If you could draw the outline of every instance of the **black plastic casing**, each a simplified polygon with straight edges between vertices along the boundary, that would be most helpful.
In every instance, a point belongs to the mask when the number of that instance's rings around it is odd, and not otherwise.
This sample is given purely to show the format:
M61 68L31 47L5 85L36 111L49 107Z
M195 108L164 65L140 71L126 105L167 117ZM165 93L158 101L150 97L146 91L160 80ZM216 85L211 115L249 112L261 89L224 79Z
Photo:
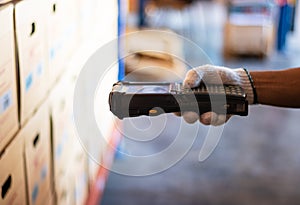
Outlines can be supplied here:
M202 84L196 88L186 90L176 89L171 89L178 87L180 89L181 85L177 83L159 83L137 82L123 82L121 81L114 84L109 96L110 111L120 119L127 117L135 117L143 115L154 116L165 113L192 111L200 114L211 111L221 114L228 114L244 116L248 116L248 102L246 99L246 95L243 90L243 89L238 86L226 85L206 85ZM155 93L125 92L131 86L150 86L168 86L170 89L164 93ZM227 93L223 92L217 92L209 87L217 86L218 89L224 87L224 88L234 90L234 92ZM208 92L199 92L197 89L211 90Z

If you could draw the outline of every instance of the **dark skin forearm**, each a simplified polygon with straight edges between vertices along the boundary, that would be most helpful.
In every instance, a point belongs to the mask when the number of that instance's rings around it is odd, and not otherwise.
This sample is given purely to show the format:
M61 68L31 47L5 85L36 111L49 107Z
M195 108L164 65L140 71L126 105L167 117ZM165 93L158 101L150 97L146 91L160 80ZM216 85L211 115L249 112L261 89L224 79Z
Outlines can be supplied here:
M250 74L253 80L254 85L256 89L257 95L257 99L259 104L272 105L276 106L296 108L300 108L300 68L292 68L290 69L274 71L251 71Z

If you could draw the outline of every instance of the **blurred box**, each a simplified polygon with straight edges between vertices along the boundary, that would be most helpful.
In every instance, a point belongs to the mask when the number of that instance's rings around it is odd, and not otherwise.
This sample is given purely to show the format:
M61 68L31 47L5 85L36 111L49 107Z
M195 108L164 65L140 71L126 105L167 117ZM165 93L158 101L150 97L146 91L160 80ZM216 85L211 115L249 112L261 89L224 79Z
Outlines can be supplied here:
M0 156L0 165L1 169L0 176L0 181L1 191L0 204L26 204L26 190L25 175L23 155L23 148L24 138L21 136L14 138L14 139L5 149Z
M94 18L93 20L94 14L94 0L79 0L79 11L80 29L80 36L83 42L90 40L94 33L93 30L93 26Z
M64 172L57 180L57 187L58 187L56 191L56 205L73 205L75 204L74 191L74 181L73 176L68 173L69 172Z
M61 22L63 24L63 28L61 42L63 43L63 47L64 47L62 52L64 56L63 62L68 62L72 56L79 47L81 45L80 36L79 12L79 0L65 0L63 1L58 1L62 4L60 4L62 12L63 12Z
M134 55L129 57L125 60L126 70L126 80L135 81L153 82L170 81L180 81L183 79L184 73L186 70L185 64L181 61L175 58L170 60L165 60L142 55Z
M52 193L50 197L49 195L49 198L46 200L45 201L46 205L56 205L55 201L55 197Z
M75 204L75 185L74 168L72 162L72 152L70 152L69 155L69 159L66 160L64 165L56 168L58 170L56 175L54 177L54 184L55 188L54 188L56 199L56 203L54 204L60 205L71 204Z
M80 46L81 44L80 34L84 32L87 33L91 33L91 30L85 30L89 28L87 27L81 28L80 11L84 8L80 8L79 0L66 0L62 1L54 0L47 0L47 19L48 25L47 29L48 37L47 52L47 56L49 60L50 80L50 84L53 85L67 68L71 58ZM90 21L92 19L86 19L86 21Z
M181 40L178 35L168 30L127 30L128 34L125 39L125 52L124 56L128 56L125 58L126 76L126 80L137 81L177 81L182 80L186 72L186 67L184 61L183 49L183 45Z
M88 181L87 163L85 153L81 144L78 139L73 121L73 95L76 81L80 71L75 62L73 69L68 69L59 80L57 84L52 91L50 97L50 106L52 122L53 159L55 192L56 194L57 204L83 204L87 196Z
M22 125L25 123L42 102L48 91L48 70L46 54L46 7L45 1L35 0L25 0L27 1L22 1L16 4L15 9L16 32L18 53L19 72L20 90L20 120Z
M65 67L66 62L67 62L64 56L66 56L65 49L66 51L64 39L64 31L65 27L64 20L66 14L66 10L62 1L54 0L48 0L47 3L47 41L47 55L49 66L49 77L50 85L53 85L57 80L60 75L63 71Z
M68 75L64 74L52 91L49 98L50 112L52 124L52 154L53 162L54 178L54 182L55 190L59 197L61 194L61 189L64 189L61 185L60 181L64 175L68 175L68 169L74 169L71 165L73 157L74 141L75 136L72 124L73 111L72 102L73 98L71 97L72 89L72 85L70 77Z
M14 0L0 0L0 5L3 5L13 1Z
M79 77L84 78L84 85L82 86L77 85L76 89L82 99L93 98L98 98L94 100L96 105L95 108L96 118L99 118L99 122L97 121L98 126L100 126L101 132L104 136L109 137L113 123L112 113L109 110L109 104L107 103L107 99L102 96L107 96L111 90L111 85L117 81L118 69L118 65L114 65L103 77L99 85L100 88L96 90L96 94L93 87L94 83L91 79L95 77L93 69L89 68L89 73L80 73L81 69L85 64L85 63L92 53L93 54L94 47L89 45L80 47L80 51L73 56L66 73L64 73L64 76L68 76L74 87L76 82L79 75L85 75ZM84 123L85 129L87 134L84 136L77 136L77 132L76 134L75 140L79 140L80 137L81 142L84 147L93 158L89 164L92 166L88 169L92 171L88 174L92 182L100 167L99 164L95 163L93 160L100 162L104 148L103 145L103 140L95 130L90 124L94 113L87 113L87 109L81 109L77 111L77 115L84 119L86 123ZM71 99L73 100L73 95L72 91L69 91L68 94L72 95ZM81 107L83 108L87 106L84 101ZM115 54L117 60L117 51Z
M76 205L80 205L84 204L87 199L88 195L89 182L88 177L88 167L87 154L83 148L79 140L77 138L76 140L73 152L73 157L74 155L72 166L74 171L75 191L75 203Z
M88 194L89 183L88 179L87 160L87 155L84 150L81 144L75 135L70 135L68 147L65 147L64 153L65 155L64 159L54 163L56 174L54 175L55 191L57 198L57 204L84 204L87 198Z
M68 89L69 85L67 83L66 79L63 77L52 90L50 96L50 112L52 124L52 131L53 151L54 169L56 174L56 167L64 166L68 158L73 146L72 141L73 136L72 135L70 121L71 121L70 117L72 111L71 102L74 99L70 99L68 93L70 90Z
M97 0L93 0L94 9L93 14L94 12L93 19L93 29L95 40L95 41L100 43L103 44L107 43L112 40L116 39L118 34L118 3L117 1Z
M9 5L0 8L0 59L0 152L6 146L16 133L18 129L19 125L18 118L18 110L16 73L15 54L14 44L13 17L13 6Z
M139 9L138 11L139 7L139 1L135 0L128 0L127 2L128 12L130 13L134 13L134 14L138 13Z
M25 164L27 177L27 190L28 200L30 205L37 204L44 204L47 200L51 198L52 194L52 171L50 151L50 122L49 118L48 105L46 101L37 111L34 115L25 125L16 136L25 140L24 146L25 152Z
M242 19L240 15L236 15L236 18L232 18L225 23L224 30L224 54L227 55L256 55L265 56L270 54L273 48L274 42L274 25L270 22L265 22L261 19L251 18L251 14L249 17Z

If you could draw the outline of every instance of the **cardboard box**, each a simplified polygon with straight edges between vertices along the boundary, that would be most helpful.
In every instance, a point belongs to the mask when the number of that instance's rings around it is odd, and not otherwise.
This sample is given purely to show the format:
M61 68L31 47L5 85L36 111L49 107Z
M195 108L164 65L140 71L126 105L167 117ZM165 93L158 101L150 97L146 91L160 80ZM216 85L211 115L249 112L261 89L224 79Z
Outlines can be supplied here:
M79 0L63 0L65 1L61 1L60 0L63 13L63 16L61 20L63 25L63 31L61 40L63 44L63 49L62 53L64 53L64 59L62 59L66 62L71 58L74 53L79 47L81 43L80 38L80 33L79 12Z
M56 202L57 205L74 204L75 204L75 197L74 199L75 191L74 168L72 165L72 158L73 158L72 154L73 154L70 150L72 150L73 149L69 149L69 158L66 160L64 165L61 164L60 166L55 168L58 170L56 175L54 177L55 190Z
M1 169L0 176L0 183L1 191L0 204L10 204L19 205L26 204L26 190L25 175L23 155L23 148L24 138L19 136L14 139L6 148L0 156L0 165Z
M88 13L86 10L84 13L84 24L88 26L83 26L80 17L80 11L84 9L79 6L84 5L88 3L79 4L79 0L66 0L62 1L54 0L47 0L47 24L48 22L47 30L48 36L47 53L47 57L49 62L49 66L50 84L53 85L63 73L67 70L69 62L74 54L81 44L82 40L80 38L82 33L92 33L87 23L92 19L85 17ZM89 10L89 15L91 12Z
M89 182L88 177L88 162L87 153L86 153L78 139L77 139L74 144L73 156L72 165L74 172L74 177L75 187L74 185L75 191L74 190L75 195L74 197L75 199L75 203L76 205L80 205L84 204L87 199L88 195Z
M35 0L25 0L27 1L22 1L16 4L15 9L16 32L18 53L20 90L20 120L22 125L26 122L41 103L48 91L48 70L46 54L46 7L45 1Z
M94 0L79 0L79 11L80 29L80 37L84 43L85 42L89 40L90 40L94 33L93 30L93 26L94 18L93 20L94 10L94 4L93 6Z
M55 83L60 75L63 71L65 67L66 62L65 55L66 57L65 50L64 36L63 33L65 28L64 19L66 14L66 10L62 1L54 0L48 0L47 3L47 41L47 55L49 66L49 78L50 88Z
M44 204L46 200L50 198L52 194L52 171L50 151L50 125L48 105L45 101L30 120L24 126L20 131L17 136L24 139L25 143L24 144L25 161L27 184L27 192L28 200L30 205L39 204Z
M67 76L63 74L63 76L59 81L52 91L50 95L50 113L52 121L52 149L54 172L54 177L55 189L58 189L57 185L58 179L62 172L64 173L69 167L70 162L72 158L72 152L74 145L74 137L75 139L73 128L71 124L73 112L72 107L72 100L74 100L70 97L71 89L71 85Z
M68 173L63 173L57 180L58 184L58 188L56 191L56 205L71 205L75 204L74 193L74 180L73 176Z
M76 80L78 76L79 72L75 66L74 69L68 69L59 80L50 95L50 106L52 122L53 158L55 192L56 194L57 204L72 204L81 203L85 200L87 193L88 182L85 182L83 179L87 178L86 163L77 156L83 153L83 149L77 137L73 121L73 94Z
M3 5L13 1L14 0L0 0L0 5Z
M93 16L93 30L95 41L100 43L101 44L107 43L112 40L116 39L118 34L118 6L117 1L97 0L93 0L94 15Z
M228 55L254 55L265 56L270 54L273 48L274 42L274 24L258 25L236 24L226 21L224 28L224 52L225 56Z
M55 201L55 197L53 193L51 196L49 196L48 200L45 200L45 204L48 205L56 205Z
M106 132L106 131L111 131L111 126L113 125L113 121L111 119L112 114L109 110L109 106L107 102L107 99L102 97L108 95L111 89L112 84L117 81L118 66L114 66L101 81L101 89L98 89L102 92L96 94L92 92L90 80L89 76L94 74L93 72L89 73L90 75L87 75L86 82L85 86L78 88L82 98L84 99L95 95L97 99L95 104L100 105L95 107L95 111L100 119L99 124L106 129L100 129L104 135L111 132ZM80 52L76 52L76 55L72 59L70 63L66 73L63 75L62 79L66 78L74 88L82 67L90 55L86 55L92 53L94 47L84 46L80 48ZM99 134L92 131L95 129L90 129L88 128L86 136L78 136L76 132L75 132L75 127L71 130L74 130L75 134L75 141L78 141L80 137L80 139L87 150L97 161L101 161L101 157L103 152L103 142L99 140ZM82 116L86 116L84 118L88 125L90 118L92 117L86 117L88 116L85 109L80 109L80 113L76 113ZM99 164L94 164L92 160L91 165L91 169L94 174L90 174L95 177L95 173L99 170ZM73 88L66 92L61 89L59 90L64 94L66 93L71 96L72 102L73 104ZM86 106L85 104L82 104L82 108ZM75 126L72 118L72 125Z
M108 96L111 89L113 83L117 82L118 66L116 65L110 68L105 74L99 83L98 88L94 94L92 91L92 84L88 83L87 84L85 93L89 96L94 96L95 104L93 112L88 115L94 115L98 128L89 127L87 126L87 136L81 136L85 143L86 148L90 157L89 158L89 179L92 185L94 183L99 170L103 161L103 156L105 153L112 134L112 130L115 124L116 117L110 112L109 107L107 100L108 99L102 96ZM81 115L87 117L86 121L88 125L92 124L92 118L87 115L83 114ZM97 129L99 129L101 133L100 137Z
M18 107L16 81L15 51L14 46L13 16L13 5L2 7L0 9L0 60L0 152L6 146L16 133L19 127L18 118Z
M183 47L182 40L178 36L178 35L168 30L128 30L128 34L125 39L125 56L129 56L125 58L126 80L133 81L150 81L154 82L167 81L182 81L187 70L184 62Z
M142 81L147 82L178 81L182 81L186 72L186 66L182 61L175 58L169 61L158 59L153 58L145 56L133 55L135 56L128 57L125 62L126 68L126 75L125 79L129 81Z

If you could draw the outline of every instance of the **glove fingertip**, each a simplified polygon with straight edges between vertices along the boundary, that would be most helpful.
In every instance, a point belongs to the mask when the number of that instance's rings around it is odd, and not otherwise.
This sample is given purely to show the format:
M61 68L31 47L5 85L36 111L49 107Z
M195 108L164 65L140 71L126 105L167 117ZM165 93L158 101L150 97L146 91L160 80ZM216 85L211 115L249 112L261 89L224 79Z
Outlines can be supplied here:
M188 88L192 88L197 86L200 82L201 80L201 76L193 69L188 71L185 78L183 82L183 86Z
M192 124L196 122L199 118L199 115L197 113L193 112L184 112L183 114L183 118L187 123Z

